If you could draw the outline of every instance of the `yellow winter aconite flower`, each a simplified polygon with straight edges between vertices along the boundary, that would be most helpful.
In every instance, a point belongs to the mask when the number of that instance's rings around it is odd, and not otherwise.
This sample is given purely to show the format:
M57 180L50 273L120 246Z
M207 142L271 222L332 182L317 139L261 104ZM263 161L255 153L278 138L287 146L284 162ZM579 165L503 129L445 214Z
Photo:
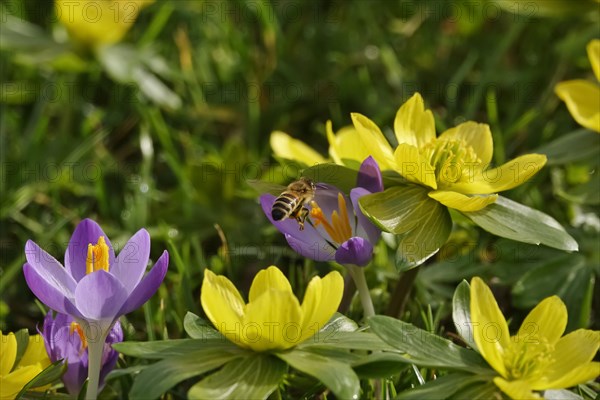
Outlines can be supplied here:
M584 127L600 133L600 85L596 82L592 82L585 80L578 79L558 83L555 87L555 92L559 98L565 102L570 113L577 122ZM597 80L600 81L600 40L596 39L591 41L587 47L588 56Z
M546 155L530 154L518 157L496 168L489 168L493 152L492 134L488 125L469 121L447 130L436 138L434 118L431 111L425 109L422 97L417 93L401 106L395 118L394 129L398 145L395 149L390 145L377 125L362 114L352 114L352 118L363 147L375 158L382 170L394 170L408 180L430 189L428 196L448 207L468 212L479 210L496 201L498 192L514 188L525 182L538 172L546 164Z
M333 131L331 121L327 121L326 126L327 138L329 142L329 155L336 164L349 166L358 169L360 165L369 155L367 149L360 145L360 141L358 133L354 127L350 126L341 128L336 135ZM286 159L300 162L310 166L328 161L315 150L303 142L290 136L283 132L279 131L275 131L271 133L270 144L275 156Z
M14 399L24 386L51 363L47 355L43 339L40 335L34 335L29 338L29 342L25 351L18 365L14 365L16 360L17 352L17 343L15 335L12 332L4 336L0 330L1 343L0 341L0 400ZM36 388L38 389L45 390L45 388Z
M207 316L219 331L238 346L256 351L283 350L290 348L312 337L328 322L336 311L342 298L343 286L343 279L337 271L331 272L323 278L315 277L309 282L301 305L293 293L289 281L277 267L272 266L259 272L253 280L249 294L249 302L246 304L232 282L223 276L218 276L206 269L202 286L201 299L202 306Z
M55 8L58 18L67 29L71 38L83 45L93 48L118 42L122 39L134 23L141 9L155 0L55 0Z
M316 164L326 162L325 158L321 156L318 152L300 140L296 139L281 131L275 131L271 133L270 142L271 147L277 157L289 160L300 162L309 166Z
M510 337L507 323L489 287L480 278L476 277L471 280L470 293L471 297L470 304L473 338L482 356L500 376L494 378L494 383L506 394L513 399L542 399L535 391L567 388L596 378L600 373L600 363L592 361L600 345L600 332L590 330L580 329L563 336L567 321L567 309L558 296L549 297L540 302L527 316L516 335Z

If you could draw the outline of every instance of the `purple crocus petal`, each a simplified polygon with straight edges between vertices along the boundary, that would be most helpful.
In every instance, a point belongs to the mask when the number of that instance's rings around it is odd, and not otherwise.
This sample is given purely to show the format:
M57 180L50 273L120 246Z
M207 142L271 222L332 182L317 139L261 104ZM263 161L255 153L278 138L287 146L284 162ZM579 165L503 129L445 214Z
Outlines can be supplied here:
M374 225L362 212L358 203L359 198L363 196L371 193L367 190L363 188L355 188L350 192L350 196L355 209L358 222L358 225L356 231L356 235L362 237L368 238L369 241L373 244L377 243L381 235L381 230Z
M168 269L169 255L166 249L152 268L144 277L129 295L129 297L119 312L119 315L124 315L138 308L151 298L158 289L162 282Z
M129 294L133 290L143 277L147 267L150 253L150 237L148 233L145 229L140 229L127 243L120 252L114 263L110 265L110 271L123 285Z
M25 246L25 252L27 263L41 276L51 285L66 295L64 296L72 297L76 286L76 282L70 275L66 269L53 257L32 241L28 240Z
M100 321L100 329L105 332L104 328L108 328L119 315L119 311L127 299L128 294L123 286L115 276L103 270L98 270L83 277L78 284L75 293L75 305L87 321Z
M316 248L322 248L331 247L320 232L307 222L304 226L304 230L300 231L297 221L293 219L287 219L280 221L274 221L271 214L271 209L276 197L270 194L265 194L259 197L263 211L269 220L279 231L285 235L293 249L298 252L296 248L303 249L311 247ZM303 253L299 253L310 258L315 259ZM292 243L288 237L288 236L292 237ZM296 247L292 246L293 242Z
M105 241L109 248L109 266L114 265L115 256L113 248L108 237L97 223L90 219L83 219L77 226L69 242L65 255L65 267L76 281L80 281L86 274L86 263L89 244L96 244L100 236L104 237Z
M286 233L285 237L288 243L293 250L303 256L316 261L332 261L335 257L335 248L323 239L313 242L306 242Z
M364 160L359 169L357 180L357 187L365 188L372 193L380 192L383 191L383 184L382 177L379 166L371 155Z
M360 266L366 266L371 260L373 252L373 245L367 240L360 237L352 237L341 245L337 250L335 254L335 258L336 262L343 265L346 264L352 264Z
M53 329L54 325L52 316L53 312L51 309L46 315L43 322L43 330L41 331L37 329L38 333L42 335L44 342L46 352L49 358L54 362L52 352L52 348L51 344L53 336Z
M66 372L61 378L68 392L72 395L78 395L80 392L84 383L87 378L88 366L88 354L87 350L82 349L82 344L79 335L75 333L72 335L66 327L61 329L60 345L63 347L63 352L62 357L66 360L68 368Z
M337 188L333 186L329 185L323 185L324 187L327 186L327 189L324 188L316 191L314 199L322 210L324 214L328 219L334 211L339 211L338 202L338 195L340 192L344 196L348 213L348 217L352 222L354 219L354 212L352 204L347 196Z
M46 270L42 268L36 268L28 263L24 263L23 270L25 279L30 289L40 301L53 310L64 313L69 313L74 307L72 301L73 297L69 298L64 294L69 291L65 289L64 285ZM74 293L68 293L69 296L74 296Z

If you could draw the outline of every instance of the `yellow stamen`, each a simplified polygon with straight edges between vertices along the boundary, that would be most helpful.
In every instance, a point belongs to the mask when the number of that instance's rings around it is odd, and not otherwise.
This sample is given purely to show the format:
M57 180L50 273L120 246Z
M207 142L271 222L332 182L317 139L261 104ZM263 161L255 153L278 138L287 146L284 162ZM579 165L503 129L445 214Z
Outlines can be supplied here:
M342 216L341 223L342 221L341 227L341 231L343 236L349 239L352 235L352 231L349 220L348 215L345 199L342 193L338 193L338 207L340 211L340 215Z
M352 230L348 216L347 208L345 199L342 193L338 193L338 210L333 211L331 215L331 223L328 221L319 205L315 201L311 201L311 210L310 214L315 226L322 224L326 232L334 242L340 244L346 241L352 237Z
M88 244L88 250L86 262L86 274L89 274L95 271L102 270L109 272L109 248L107 245L103 236L100 236L96 245Z
M82 350L83 350L88 347L87 346L87 340L80 325L76 322L72 322L70 326L69 332L71 336L75 331L79 336L81 341L82 346Z

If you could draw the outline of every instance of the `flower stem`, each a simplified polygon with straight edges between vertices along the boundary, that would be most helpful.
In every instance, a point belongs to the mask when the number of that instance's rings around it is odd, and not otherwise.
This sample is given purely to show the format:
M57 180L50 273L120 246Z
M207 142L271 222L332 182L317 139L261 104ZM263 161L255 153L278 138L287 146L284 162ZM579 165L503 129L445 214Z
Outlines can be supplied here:
M354 265L346 265L350 274L352 277L357 288L363 309L365 319L375 315L375 312L373 304L367 284L365 275L364 268Z
M102 365L102 359L105 341L110 329L108 329L106 334L102 334L98 340L88 340L88 382L85 400L96 400L98 393L100 376L100 372Z

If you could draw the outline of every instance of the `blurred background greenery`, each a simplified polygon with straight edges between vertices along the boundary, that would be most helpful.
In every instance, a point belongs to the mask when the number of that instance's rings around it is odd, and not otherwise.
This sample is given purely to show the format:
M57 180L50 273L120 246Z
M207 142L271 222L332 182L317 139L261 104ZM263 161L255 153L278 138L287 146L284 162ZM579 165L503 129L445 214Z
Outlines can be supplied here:
M33 0L2 0L0 113L1 148L0 259L0 329L35 328L44 314L23 280L24 243L31 238L61 261L71 233L79 220L88 216L99 222L117 247L142 226L151 232L153 260L166 248L172 255L166 282L148 305L127 317L126 336L130 339L181 337L185 311L200 313L199 292L204 267L229 276L244 291L257 271L274 263L285 271L298 291L315 271L324 272L333 267L305 260L294 254L261 212L256 192L245 183L250 178L285 184L299 176L298 165L279 165L270 155L269 132L282 130L327 154L324 124L330 118L336 130L350 123L350 112L366 114L390 133L396 109L417 90L435 114L438 132L468 119L490 124L494 135L496 164L539 148L579 128L552 90L557 81L576 78L593 79L584 46L599 35L599 3L592 1L392 1L388 0L324 1L277 0L157 1L143 9L123 41L108 51L95 53L70 43L64 27L56 19L51 2ZM420 271L406 304L387 305L401 289L389 243L381 242L367 275L377 309L440 332L449 329L450 298L458 281L476 274L490 279L506 314L517 321L542 298L557 292L567 304L570 313L569 330L589 325L598 330L599 295L593 296L600 265L598 203L598 134L586 131L586 147L564 159L549 154L550 165L528 183L505 194L509 197L554 216L580 244L577 255L498 239L465 222L457 221L448 244ZM359 320L360 306L356 300L348 313ZM576 142L560 145L563 152Z

